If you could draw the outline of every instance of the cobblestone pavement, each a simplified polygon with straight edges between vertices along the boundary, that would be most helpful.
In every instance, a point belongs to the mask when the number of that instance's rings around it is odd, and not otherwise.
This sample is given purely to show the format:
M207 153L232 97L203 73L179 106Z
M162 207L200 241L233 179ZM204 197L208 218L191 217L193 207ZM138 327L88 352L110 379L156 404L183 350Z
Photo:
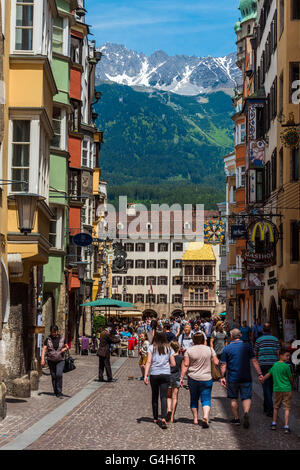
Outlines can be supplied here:
M129 358L116 374L118 381L113 384L106 384L98 391L94 393L31 445L28 449L75 450L79 449L90 450L197 450L264 450L295 450L300 448L300 440L294 433L284 435L281 424L276 432L269 429L270 419L262 415L262 402L255 394L251 411L251 428L247 430L240 426L232 426L228 421L231 417L229 401L226 397L226 392L218 383L214 384L210 429L204 429L193 424L189 407L189 391L182 388L179 393L179 403L177 411L177 422L169 425L168 430L163 430L152 422L151 399L151 388L143 383L129 378L139 376L139 371L136 359Z
M14 397L7 397L7 416L4 420L0 422L0 448L15 438L43 417L64 403L64 401L73 396L81 389L94 379L98 374L98 359L96 355L82 356L71 354L75 359L76 370L63 375L63 393L65 396L65 400L59 400L53 394L51 379L48 367L43 370L43 374L40 380L39 390L32 393L31 398L25 399L18 399ZM118 358L112 357L112 363Z

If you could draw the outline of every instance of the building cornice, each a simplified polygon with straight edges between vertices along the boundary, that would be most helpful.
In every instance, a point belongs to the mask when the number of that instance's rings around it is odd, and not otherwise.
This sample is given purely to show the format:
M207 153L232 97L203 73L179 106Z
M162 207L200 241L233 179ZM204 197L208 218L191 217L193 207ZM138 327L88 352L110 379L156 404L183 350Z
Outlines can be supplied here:
M52 54L53 58L59 59L69 63L71 66L72 62L70 57L63 54L57 52L53 52Z
M42 234L38 232L34 232L27 235L25 235L19 232L8 232L7 236L7 240L8 244L33 244L38 243L45 252L49 253L49 249L51 248L51 244L50 243Z
M54 147L51 147L50 145L50 154L55 155L57 155L65 157L67 159L71 158L70 157L70 153L67 151Z

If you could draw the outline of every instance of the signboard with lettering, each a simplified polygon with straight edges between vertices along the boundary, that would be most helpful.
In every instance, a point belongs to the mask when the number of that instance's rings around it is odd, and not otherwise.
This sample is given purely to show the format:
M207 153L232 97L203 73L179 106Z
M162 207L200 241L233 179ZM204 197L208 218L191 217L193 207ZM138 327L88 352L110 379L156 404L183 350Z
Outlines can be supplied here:
M231 239L246 239L247 237L247 228L245 225L241 224L237 225L231 225Z
M91 245L93 242L93 237L86 233L79 233L73 237L73 243L78 246L83 247L85 247Z

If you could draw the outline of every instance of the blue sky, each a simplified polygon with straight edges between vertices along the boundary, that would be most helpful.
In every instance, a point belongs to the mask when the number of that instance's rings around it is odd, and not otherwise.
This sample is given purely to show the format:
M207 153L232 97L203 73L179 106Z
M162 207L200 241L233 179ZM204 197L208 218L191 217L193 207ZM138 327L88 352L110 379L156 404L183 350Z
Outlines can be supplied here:
M239 16L238 5L240 0L91 0L86 0L86 8L88 12L86 22L94 27L90 30L94 35L98 45L108 42L123 44L129 48L148 55L157 50L163 50L171 55L180 54L203 56L223 56L235 50L235 36L233 27Z

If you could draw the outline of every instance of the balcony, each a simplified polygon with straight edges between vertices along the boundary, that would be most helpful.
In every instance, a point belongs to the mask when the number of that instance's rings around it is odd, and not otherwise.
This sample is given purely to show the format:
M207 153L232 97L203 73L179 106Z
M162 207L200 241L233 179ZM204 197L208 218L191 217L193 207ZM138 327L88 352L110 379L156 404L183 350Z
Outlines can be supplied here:
M216 282L216 276L210 275L186 275L188 276L183 276L183 282L186 283L199 283Z
M183 306L186 307L215 307L216 305L216 300L196 300L184 299L183 302Z

